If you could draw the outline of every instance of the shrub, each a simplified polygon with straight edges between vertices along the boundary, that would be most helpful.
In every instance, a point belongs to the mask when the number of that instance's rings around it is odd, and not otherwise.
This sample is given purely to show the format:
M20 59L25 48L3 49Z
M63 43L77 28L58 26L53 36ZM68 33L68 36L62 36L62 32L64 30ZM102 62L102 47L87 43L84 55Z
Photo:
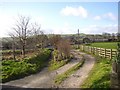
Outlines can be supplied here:
M51 51L47 49L45 49L42 51L43 52L31 58L22 60L23 61L19 61L7 60L2 61L2 82L5 82L16 79L26 76L30 74L35 73L41 70L47 63L46 63L49 58Z

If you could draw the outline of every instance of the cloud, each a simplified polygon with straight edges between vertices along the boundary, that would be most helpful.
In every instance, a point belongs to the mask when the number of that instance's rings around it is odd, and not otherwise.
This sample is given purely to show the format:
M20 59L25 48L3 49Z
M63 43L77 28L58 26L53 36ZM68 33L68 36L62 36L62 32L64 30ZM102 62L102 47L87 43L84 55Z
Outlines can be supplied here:
M106 18L113 20L116 20L118 18L112 13L111 12L104 14L103 17Z
M66 7L62 9L60 13L63 15L67 16L71 16L69 15L74 16L79 16L85 18L88 16L88 13L86 9L81 6L80 6L77 8L72 7L68 6L66 6Z
M107 13L106 13L102 15L95 16L93 19L96 20L106 19L115 21L116 19L117 21L117 15L116 17L113 13L109 12Z
M87 27L80 28L81 33L92 34L100 34L104 32L113 33L117 33L118 31L118 25L114 24L116 25L106 25L102 26L98 25L91 25Z
M101 20L101 16L96 16L95 15L94 20Z

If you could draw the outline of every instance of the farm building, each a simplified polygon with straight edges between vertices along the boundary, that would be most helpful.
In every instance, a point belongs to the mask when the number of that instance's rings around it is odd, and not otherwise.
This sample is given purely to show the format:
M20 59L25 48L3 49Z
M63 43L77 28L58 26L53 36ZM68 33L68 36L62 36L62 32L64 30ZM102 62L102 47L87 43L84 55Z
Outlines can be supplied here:
M103 35L83 35L85 36L80 35L79 37L76 35L71 35L73 36L69 36L66 38L70 39L72 45L73 44L81 44L86 43L99 42L106 42L110 41L108 42L113 41L117 41L117 37L113 37L115 38L111 37L113 36L105 38Z

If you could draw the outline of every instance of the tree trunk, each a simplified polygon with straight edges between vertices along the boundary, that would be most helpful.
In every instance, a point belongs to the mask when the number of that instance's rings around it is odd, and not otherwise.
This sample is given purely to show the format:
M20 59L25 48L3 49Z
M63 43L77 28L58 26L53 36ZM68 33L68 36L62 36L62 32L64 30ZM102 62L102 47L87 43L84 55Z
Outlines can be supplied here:
M25 45L23 45L22 48L22 58L25 58Z
M13 60L16 60L15 49L15 42L13 40Z

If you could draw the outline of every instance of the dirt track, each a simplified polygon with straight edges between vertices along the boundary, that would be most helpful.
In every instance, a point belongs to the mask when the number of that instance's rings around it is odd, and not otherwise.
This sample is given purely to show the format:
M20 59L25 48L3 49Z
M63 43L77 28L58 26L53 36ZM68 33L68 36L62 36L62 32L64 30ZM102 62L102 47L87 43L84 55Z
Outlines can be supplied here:
M77 64L81 59L82 57L78 54L82 54L78 52L80 51L72 51L73 55L76 55L74 56L78 59L74 59L70 61L70 62L58 69L51 72L49 72L47 67L45 68L40 72L36 74L31 75L24 78L8 82L3 85L6 85L18 87L29 88L52 88L56 87L54 84L54 78L59 74L63 73L69 69L70 68ZM85 73L81 74L83 73L80 74L82 75Z
M63 81L61 85L57 86L60 88L79 88L80 86L81 84L82 86L83 81L87 78L88 74L92 68L95 62L95 58L91 56L84 53L79 53L82 54L83 54L85 58L85 62L83 66L68 78L64 81Z

